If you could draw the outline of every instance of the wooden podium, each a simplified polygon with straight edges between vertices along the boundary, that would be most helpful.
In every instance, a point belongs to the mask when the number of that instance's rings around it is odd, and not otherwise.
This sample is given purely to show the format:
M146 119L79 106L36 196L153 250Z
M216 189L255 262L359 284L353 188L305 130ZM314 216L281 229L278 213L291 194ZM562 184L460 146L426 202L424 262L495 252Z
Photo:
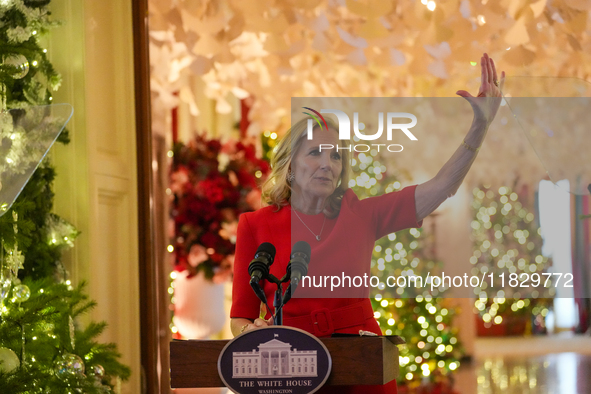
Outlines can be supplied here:
M320 339L331 354L332 362L332 370L325 385L383 385L397 378L399 371L399 353L396 345L405 343L400 336L378 337L367 336L355 337L324 338ZM171 388L193 388L220 387L224 386L219 376L217 367L218 357L229 340L174 340L170 345Z

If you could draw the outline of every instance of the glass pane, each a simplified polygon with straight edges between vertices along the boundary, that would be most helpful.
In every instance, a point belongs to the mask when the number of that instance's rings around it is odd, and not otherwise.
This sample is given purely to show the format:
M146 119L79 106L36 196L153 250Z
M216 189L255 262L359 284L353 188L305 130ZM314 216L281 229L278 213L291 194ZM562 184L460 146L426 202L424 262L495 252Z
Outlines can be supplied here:
M506 101L517 123L528 139L545 169L551 181L571 193L582 195L590 192L591 176L591 162L585 158L591 147L591 135L588 128L591 123L591 84L583 80L575 78L521 77L512 77L506 79L503 91ZM558 182L562 180L568 180L568 182Z
M0 216L7 212L12 205L71 117L74 109L68 104L55 104L55 105L31 107L23 109L12 109L0 113Z

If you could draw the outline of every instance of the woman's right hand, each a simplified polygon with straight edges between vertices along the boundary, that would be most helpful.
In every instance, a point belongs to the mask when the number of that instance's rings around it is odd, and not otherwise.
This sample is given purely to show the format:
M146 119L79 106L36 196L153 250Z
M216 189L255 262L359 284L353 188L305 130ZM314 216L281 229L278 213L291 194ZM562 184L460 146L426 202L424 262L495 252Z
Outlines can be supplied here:
M485 52L481 58L481 83L477 97L472 96L469 92L462 90L457 91L456 94L464 98L469 102L473 109L476 120L481 120L488 126L494 118L498 110L502 100L502 91L504 84L505 76L505 72L502 70L500 81L498 79L496 67L493 59L489 57ZM485 97L490 99L483 99Z
M248 331L266 327L273 325L273 320L274 319L270 318L266 320L260 318L256 318L253 323L247 325L245 329L241 332L246 332Z
M259 318L255 319L253 323L246 319L232 319L232 329L234 336L240 335L245 332L270 326L273 325L273 319L272 317L266 320Z

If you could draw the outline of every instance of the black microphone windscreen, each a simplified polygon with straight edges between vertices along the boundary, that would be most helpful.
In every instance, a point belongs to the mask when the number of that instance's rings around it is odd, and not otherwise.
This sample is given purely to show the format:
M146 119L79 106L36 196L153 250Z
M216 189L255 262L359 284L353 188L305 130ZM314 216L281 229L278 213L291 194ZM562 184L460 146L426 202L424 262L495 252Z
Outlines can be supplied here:
M274 245L268 242L263 242L258 248L256 252L257 253L261 252L265 252L272 256L273 257L274 257L276 253L276 249Z
M295 253L301 253L305 254L307 262L309 263L311 252L311 246L305 241L297 241L293 247L292 251L292 255Z

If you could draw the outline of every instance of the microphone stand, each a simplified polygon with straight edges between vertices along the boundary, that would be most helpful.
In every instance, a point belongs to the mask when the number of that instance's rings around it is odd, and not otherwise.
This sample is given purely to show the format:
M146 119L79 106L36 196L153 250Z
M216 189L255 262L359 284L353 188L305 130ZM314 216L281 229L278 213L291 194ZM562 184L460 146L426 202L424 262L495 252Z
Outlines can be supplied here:
M278 283L277 286L277 291L276 289L273 305L275 310L274 323L276 325L282 325L283 323L283 318L282 320L283 313L282 308L283 304L282 299L282 292L281 283Z
M275 292L274 298L273 305L275 312L272 316L273 317L274 325L283 325L283 311L282 311L284 303L283 301L284 297L283 298L282 284L290 281L290 274L289 272L280 280L270 273L267 277L266 280L277 285L277 289ZM262 288L259 283L255 284L260 288L262 293Z
M296 271L306 276L309 261L309 257L311 253L310 245L303 241L299 241L294 246L294 251L290 257L290 261L287 265L285 275L280 279L269 273L268 268L263 271L259 270L261 274L257 275L248 271L252 275L250 284L258 298L266 305L268 312L272 314L273 320L275 325L283 325L283 313L282 308L291 298L292 293L298 287L301 275L297 275L292 283L292 264L296 264ZM268 281L277 285L274 297L273 305L275 313L271 313L270 308L266 300L265 294L258 280L253 280L253 278L265 279ZM290 282L284 294L282 290L282 283Z

